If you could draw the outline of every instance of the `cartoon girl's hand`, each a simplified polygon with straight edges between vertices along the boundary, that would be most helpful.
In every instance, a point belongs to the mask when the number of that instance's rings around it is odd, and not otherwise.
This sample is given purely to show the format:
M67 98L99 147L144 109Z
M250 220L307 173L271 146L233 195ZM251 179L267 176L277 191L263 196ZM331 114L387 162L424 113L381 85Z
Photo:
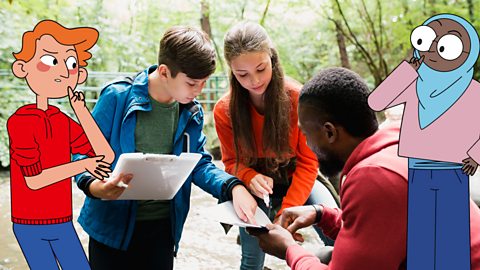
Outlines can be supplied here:
M109 177L109 173L111 173L110 164L104 161L103 162L104 157L102 154L101 156L97 156L83 159L82 161L84 165L86 171L88 171L91 175L100 180L102 180Z
M74 111L75 111L86 108L85 101L85 97L83 92L79 91L73 91L71 87L68 87L68 95L71 107L72 107Z
M478 163L471 158L467 158L463 160L462 159L463 165L462 170L463 170L465 174L472 176L474 175L477 169L478 165Z
M425 57L423 54L420 59L416 58L417 57L412 57L409 62L409 63L412 67L413 68L416 70L418 70L418 69L423 62Z

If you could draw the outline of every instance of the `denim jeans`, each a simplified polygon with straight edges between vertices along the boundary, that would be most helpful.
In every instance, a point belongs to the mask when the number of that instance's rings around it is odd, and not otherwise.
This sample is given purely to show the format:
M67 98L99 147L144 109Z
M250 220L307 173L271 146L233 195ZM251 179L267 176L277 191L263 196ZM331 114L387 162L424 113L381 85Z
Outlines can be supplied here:
M470 269L470 237L469 192L469 177L460 169L439 169L435 170L425 169L409 169L408 204L407 270L428 270L459 269L466 270Z
M241 245L242 247L241 270L263 270L265 254L259 246L258 239L255 237L248 234L244 228L239 228ZM305 205L316 204L323 204L329 207L338 207L333 197L326 187L316 180L310 195ZM319 236L325 244L333 246L334 241L324 235L322 231L317 226L313 226ZM258 205L264 212L268 214L268 209L261 199L257 199ZM270 199L272 200L273 209L277 205L281 205L281 200ZM272 221L275 216L276 211L272 209L269 216Z
M62 269L90 269L89 263L71 221L66 223L43 225L33 225L13 224L13 231L28 264L30 269L58 269L57 260Z

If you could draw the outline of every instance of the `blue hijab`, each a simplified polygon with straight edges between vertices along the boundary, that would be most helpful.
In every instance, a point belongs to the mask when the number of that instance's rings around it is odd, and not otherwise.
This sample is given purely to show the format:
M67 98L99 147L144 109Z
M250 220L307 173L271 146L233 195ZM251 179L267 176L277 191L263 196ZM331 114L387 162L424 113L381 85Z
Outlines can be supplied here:
M469 22L458 16L450 14L442 14L431 17L422 24L426 25L435 20L442 19L450 19L462 25L466 30L470 39L470 52L468 57L464 63L456 69L451 71L438 71L433 69L422 63L417 71L419 75L416 85L417 96L419 101L419 122L421 130L425 128L437 119L451 107L463 94L470 84L473 77L474 72L473 68L478 57L479 53L479 37L474 27ZM420 58L419 52L415 48L414 55L416 58Z

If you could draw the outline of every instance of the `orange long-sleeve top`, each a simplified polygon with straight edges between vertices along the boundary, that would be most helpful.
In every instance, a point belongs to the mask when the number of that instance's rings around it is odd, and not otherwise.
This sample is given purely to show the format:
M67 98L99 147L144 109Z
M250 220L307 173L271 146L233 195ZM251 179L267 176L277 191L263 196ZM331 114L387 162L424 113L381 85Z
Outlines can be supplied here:
M297 114L298 100L301 86L298 82L287 80L285 82L285 90L289 93L292 103L292 107L290 115L291 121L289 135L289 142L292 154L288 158L296 157L297 161L295 171L293 172L291 185L282 201L282 204L277 216L286 208L296 206L303 205L308 198L318 173L318 163L315 155L309 148L306 143L306 138L302 133L298 126L298 112ZM214 117L216 130L220 141L222 157L222 161L225 166L225 170L229 173L236 176L248 187L252 178L260 173L242 163L238 163L238 168L236 171L236 157L234 143L234 136L230 117L229 108L230 95L228 94L220 99L215 106L214 111ZM262 138L263 134L264 116L256 111L251 103L250 110L254 137L257 148L258 158L266 158L263 148L263 143Z

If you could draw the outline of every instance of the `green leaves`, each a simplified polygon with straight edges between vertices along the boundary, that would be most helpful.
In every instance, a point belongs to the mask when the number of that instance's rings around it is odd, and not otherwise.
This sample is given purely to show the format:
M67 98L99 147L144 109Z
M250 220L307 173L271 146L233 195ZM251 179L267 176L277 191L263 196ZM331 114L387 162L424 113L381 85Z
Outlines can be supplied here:
M341 65L338 41L338 32L333 21L339 22L343 33L346 56L352 69L366 79L372 88L403 60L411 58L410 32L417 26L435 13L455 13L472 22L480 32L480 20L471 21L479 16L480 0L453 0L431 1L409 0L391 1L387 4L377 0L279 0L275 1L261 0L203 0L208 2L212 36L219 48L219 57L223 57L223 37L230 27L242 20L263 21L265 27L278 50L286 75L304 83L322 68ZM91 50L93 57L89 60L88 71L136 72L157 61L159 41L167 27L180 24L200 27L201 5L200 0L138 0L134 1L112 0L18 0L0 1L0 50L0 69L9 70L14 59L11 53L20 51L22 34L30 30L42 19L53 19L68 27L88 26L96 28L100 33L98 44ZM9 90L8 85L25 86L25 82L9 76L0 76L0 99L2 103L0 114L0 162L4 167L8 162L8 139L5 128L5 121L21 103L15 101L18 95L26 95L27 90ZM214 128L208 126L207 131L211 143L216 145ZM480 64L477 64L475 79L480 79ZM346 20L342 19L338 6L343 10ZM217 73L227 73L218 66ZM268 12L264 12L268 3Z

